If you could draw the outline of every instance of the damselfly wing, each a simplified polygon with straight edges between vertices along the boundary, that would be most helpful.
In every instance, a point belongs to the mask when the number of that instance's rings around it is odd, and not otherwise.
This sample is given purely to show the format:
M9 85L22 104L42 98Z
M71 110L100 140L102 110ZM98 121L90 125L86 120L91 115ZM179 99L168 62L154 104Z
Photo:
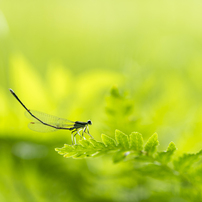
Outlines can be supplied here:
M39 132L52 132L57 130L61 128L70 128L74 126L75 122L65 119L57 117L57 116L50 115L42 112L33 110L28 110L30 111L25 111L25 116L29 119L33 121L29 123L28 126L30 129ZM47 125L42 124L42 123L32 116L30 114L29 112L34 115L36 117L41 120L43 120L43 122L49 124ZM55 127L50 127L49 125L53 126Z

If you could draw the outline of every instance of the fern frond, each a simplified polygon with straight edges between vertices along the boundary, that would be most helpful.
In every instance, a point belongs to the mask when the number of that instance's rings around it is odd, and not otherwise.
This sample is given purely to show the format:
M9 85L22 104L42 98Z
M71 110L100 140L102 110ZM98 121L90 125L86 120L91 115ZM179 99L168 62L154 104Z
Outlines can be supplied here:
M150 137L145 146L143 146L143 139L141 134L136 132L131 133L129 136L118 130L115 130L115 140L107 135L101 134L102 142L97 141L94 139L90 139L88 140L84 139L79 141L79 144L69 145L65 144L64 147L55 149L57 152L65 157L80 158L93 157L111 152L114 152L114 156L113 158L114 162L118 162L128 157L128 159L133 159L137 161L153 161L153 155L156 151L158 144L158 137L156 133ZM168 162L170 158L174 151L175 146L173 142L168 148L166 152L158 155L159 161ZM161 160L164 158L165 160Z

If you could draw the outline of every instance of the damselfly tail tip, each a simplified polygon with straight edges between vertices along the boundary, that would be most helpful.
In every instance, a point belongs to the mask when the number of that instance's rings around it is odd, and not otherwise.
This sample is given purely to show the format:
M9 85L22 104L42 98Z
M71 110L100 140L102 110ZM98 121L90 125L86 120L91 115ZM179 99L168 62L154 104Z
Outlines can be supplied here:
M9 89L12 94L15 92L10 88L11 89Z

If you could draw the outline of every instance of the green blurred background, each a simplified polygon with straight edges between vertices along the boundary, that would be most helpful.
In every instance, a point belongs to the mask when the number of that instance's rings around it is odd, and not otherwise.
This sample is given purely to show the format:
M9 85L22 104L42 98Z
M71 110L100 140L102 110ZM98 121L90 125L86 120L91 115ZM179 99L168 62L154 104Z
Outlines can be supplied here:
M177 155L186 152L198 152L202 147L202 108L201 104L202 96L202 1L178 1L158 0L148 1L132 0L120 1L107 0L97 1L87 0L83 1L75 0L52 0L48 1L2 0L0 4L0 163L0 202L91 201L158 201L159 197L167 197L162 201L180 201L171 185L166 184L166 188L160 182L142 177L133 171L133 165L127 162L113 164L110 155L91 159L74 160L64 158L54 151L54 147L61 147L66 143L71 144L70 132L60 131L53 133L38 133L30 130L27 126L29 122L24 115L24 110L7 89L12 88L25 104L29 108L72 120L84 121L91 119L93 124L90 128L91 133L98 141L102 132L114 138L114 132L116 128L128 134L134 131L142 133L145 140L155 132L159 135L160 144L159 149L164 150L170 141L174 141L178 148ZM164 195L165 190L173 194Z

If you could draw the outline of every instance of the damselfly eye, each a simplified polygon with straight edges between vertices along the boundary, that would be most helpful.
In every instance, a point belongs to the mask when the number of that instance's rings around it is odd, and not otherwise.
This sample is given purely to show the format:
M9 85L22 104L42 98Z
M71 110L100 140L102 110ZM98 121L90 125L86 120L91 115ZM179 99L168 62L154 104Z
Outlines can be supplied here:
M89 120L86 122L90 125L92 125L92 124L91 120Z

